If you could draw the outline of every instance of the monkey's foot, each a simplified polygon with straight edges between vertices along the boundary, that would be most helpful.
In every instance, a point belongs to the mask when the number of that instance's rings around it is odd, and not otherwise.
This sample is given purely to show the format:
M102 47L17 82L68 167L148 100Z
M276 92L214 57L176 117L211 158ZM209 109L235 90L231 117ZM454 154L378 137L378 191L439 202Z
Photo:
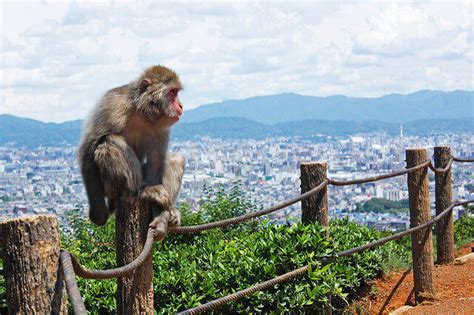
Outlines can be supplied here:
M101 209L91 208L89 211L89 216L91 221L97 225L100 226L102 226L106 224L109 214L109 213L107 208Z
M181 215L179 210L174 207L171 207L169 211L170 212L170 216L168 224L170 225L168 226L180 226Z
M149 186L144 188L142 191L140 195L141 198L147 201L154 203L163 208L162 210L164 210L168 209L171 205L170 198L168 193L164 187L163 185L155 185L153 186Z
M163 213L154 218L150 224L149 223L149 227L155 229L155 235L154 240L156 241L160 241L164 239L166 237L168 230L169 213L166 210L166 213Z

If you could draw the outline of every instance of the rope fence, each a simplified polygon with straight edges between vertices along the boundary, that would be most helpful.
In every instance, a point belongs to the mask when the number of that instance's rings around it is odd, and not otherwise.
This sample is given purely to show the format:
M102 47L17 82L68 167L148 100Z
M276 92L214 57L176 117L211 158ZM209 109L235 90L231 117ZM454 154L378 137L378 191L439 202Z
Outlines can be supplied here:
M309 264L302 267L251 287L234 293L199 306L179 313L177 315L193 315L216 309L230 302L236 301L260 291L268 289L277 284L283 283L302 275L304 275L308 271L310 264ZM384 244L390 241L399 239L407 235L426 228L430 227L450 212L456 206L465 205L474 202L474 200L468 200L470 201L458 202L454 202L440 214L431 220L423 224L404 231L361 246L337 253L332 256L323 258L321 261L322 264L326 264L336 260L339 258L348 256L376 247Z
M451 157L448 162L447 165L443 168L437 168L432 164L434 163L430 162L429 167L431 170L437 174L443 174L450 170L453 162L454 161L453 157Z
M469 162L474 162L474 158L469 159L465 159L454 157L453 156L453 160L456 162L462 162L460 163Z
M191 226L171 227L168 232L174 234L185 234L196 233L215 228L221 228L233 225L272 213L309 198L325 190L328 185L341 186L361 184L378 181L407 174L412 174L417 171L429 168L439 177L450 171L454 162L474 162L474 159L466 159L458 158L448 155L445 160L445 166L436 168L430 159L421 159L422 162L415 166L381 175L344 181L325 178L313 188L298 196L264 209L239 216L214 222ZM106 270L90 270L81 265L75 256L62 248L59 255L68 294L75 314L88 314L85 307L76 282L75 275L89 279L101 279L120 278L126 276L144 263L151 254L156 230L150 228L147 233L146 240L141 253L130 263L120 267ZM315 262L256 285L185 311L178 314L196 314L215 309L229 302L238 300L253 294L307 273L309 266ZM337 253L331 256L322 258L320 262L326 264L339 258L349 256L389 242L432 226L446 216L457 206L463 206L474 202L473 200L451 202L448 207L441 211L437 211L438 215L430 220L406 230L380 239L370 243ZM2 235L0 232L0 240Z
M169 230L170 233L177 234L195 233L214 228L220 228L239 223L264 215L271 213L306 199L320 191L328 185L338 186L342 186L367 183L400 176L413 172L431 165L431 160L428 160L417 166L403 170L377 176L345 181L339 181L331 179L327 179L319 185L305 193L299 196L266 209L246 214L241 216L223 220L194 226L172 227Z
M65 250L61 250L60 255L60 260L62 267L64 275L66 286L67 291L72 305L74 314L87 314L87 312L78 287L75 277L76 274L74 273L73 266L71 260L71 256L72 256L69 252Z
M450 170L454 161L459 162L470 162L474 159L462 159L451 157L444 168L436 168L430 159L416 166L382 175L345 181L340 181L327 178L316 187L297 197L287 200L268 208L232 218L194 226L172 227L169 232L175 234L185 234L196 233L215 228L221 228L240 223L277 211L308 198L329 185L340 186L352 185L373 182L408 174L427 167L437 174L443 174ZM154 237L154 229L149 229L146 242L142 252L133 262L123 267L107 270L90 270L80 265L75 256L64 250L61 254L61 262L72 265L76 275L86 278L95 279L105 279L123 276L137 268L150 254ZM246 289L234 293L178 314L197 314L215 309L227 303L241 299L256 292L264 290L304 274L308 271L309 265L302 267ZM474 202L474 200L459 202L454 202L437 216L428 222L401 232L355 248L344 251L323 259L321 263L327 263L337 259L355 254L400 238L431 226L452 211L454 207L468 204ZM81 314L85 309L76 283L71 268L63 268L67 279L66 283L75 314Z
M312 195L320 191L328 185L329 180L325 180L319 185L307 192L299 196L286 201L280 203L274 206L259 211L248 213L244 215L232 218L209 223L194 226L172 227L168 231L174 234L182 234L195 233L215 228L222 228L231 225L239 223L274 212L306 199Z
M155 230L150 228L148 231L146 240L143 249L137 258L130 263L124 266L112 269L102 270L91 270L84 267L80 264L74 255L63 249L63 251L70 255L74 271L78 276L89 279L105 279L116 278L125 276L140 266L147 258L150 254L152 249L155 235Z

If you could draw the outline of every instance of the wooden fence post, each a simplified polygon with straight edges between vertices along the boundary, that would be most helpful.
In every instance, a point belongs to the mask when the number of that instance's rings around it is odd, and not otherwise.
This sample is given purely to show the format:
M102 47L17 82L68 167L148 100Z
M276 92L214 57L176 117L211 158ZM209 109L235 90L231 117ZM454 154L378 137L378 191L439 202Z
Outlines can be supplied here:
M414 281L414 289L416 304L433 298L435 293L433 282L433 262L432 235L431 228L427 228L411 234ZM427 167L408 174L408 184L410 215L410 227L414 227L424 223L431 219L428 172ZM406 162L408 168L416 166L425 162L428 158L426 149L415 148L406 150Z
M304 200L301 201L301 219L303 224L310 224L317 221L322 226L329 227L328 202L327 185L317 193ZM301 184L301 192L302 194L316 187L327 178L327 162L304 162L300 164ZM329 306L320 311L327 315L332 315L332 295L328 293L327 297ZM329 229L326 234L326 237L329 237Z
M317 221L323 226L329 226L328 207L328 202L327 187L324 187L322 190L306 199L301 201L302 209L301 219L303 224L309 224ZM327 178L327 163L325 162L316 163L312 162L305 163L301 163L300 167L301 181L301 193L305 193L318 185Z
M448 215L443 218L436 224L437 252L437 264L446 264L454 262L454 243L453 220L452 210ZM440 213L450 205L452 201L452 183L451 168L442 174L435 173L435 187L436 215ZM450 147L445 146L434 147L434 160L436 168L442 168L446 167L451 157Z
M132 202L119 201L116 212L116 241L117 265L122 266L131 262L139 255L142 250L146 240L147 232L151 217L151 212L146 202L137 200ZM154 300L152 278L153 280L152 251L150 255L143 264L128 275L124 277L118 278L117 297L117 314L154 314L153 304Z
M9 314L66 314L66 295L62 270L59 263L60 245L60 237L57 219L54 215L35 215L11 219L0 223L0 233L2 237L2 254L4 266L4 275L6 282L6 299Z

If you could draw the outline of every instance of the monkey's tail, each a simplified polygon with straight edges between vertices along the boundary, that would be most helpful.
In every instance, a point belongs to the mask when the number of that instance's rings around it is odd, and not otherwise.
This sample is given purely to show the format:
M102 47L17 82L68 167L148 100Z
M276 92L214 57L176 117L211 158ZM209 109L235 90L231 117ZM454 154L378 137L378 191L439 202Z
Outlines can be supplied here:
M100 226L104 225L107 221L109 214L109 210L106 204L105 197L105 192L99 168L95 162L92 154L85 154L81 167L84 184L89 202L89 217L92 222Z

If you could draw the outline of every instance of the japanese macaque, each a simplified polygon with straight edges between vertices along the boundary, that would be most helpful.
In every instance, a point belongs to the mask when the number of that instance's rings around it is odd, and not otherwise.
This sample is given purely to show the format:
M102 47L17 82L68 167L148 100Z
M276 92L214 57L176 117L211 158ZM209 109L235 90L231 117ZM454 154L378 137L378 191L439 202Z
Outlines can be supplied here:
M138 79L126 85L109 90L92 111L86 123L78 153L80 167L90 206L89 215L91 221L98 225L105 225L109 215L114 212L117 201L121 198L140 198L147 201L153 210L153 219L149 226L156 229L157 239L162 239L166 234L168 226L176 226L180 224L180 212L173 207L180 189L185 163L183 156L167 153L170 129L180 118L183 112L182 105L177 94L182 88L179 78L175 72L163 66L151 66Z

